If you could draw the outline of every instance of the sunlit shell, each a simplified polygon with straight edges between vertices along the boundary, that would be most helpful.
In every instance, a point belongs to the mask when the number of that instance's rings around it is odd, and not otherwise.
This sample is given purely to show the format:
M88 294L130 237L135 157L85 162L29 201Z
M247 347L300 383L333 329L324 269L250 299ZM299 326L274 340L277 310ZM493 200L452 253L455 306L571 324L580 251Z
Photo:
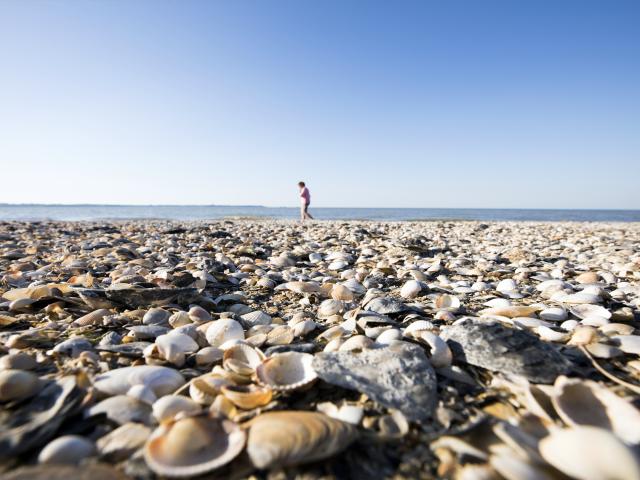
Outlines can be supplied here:
M615 335L611 337L611 339L619 349L626 353L640 355L640 336L634 335Z
M374 341L370 338L366 336L362 335L355 335L344 341L345 342L340 341L337 346L340 351L360 351L364 349L370 348L374 345ZM332 351L326 348L325 347L325 351ZM332 342L335 340L340 340L339 338L332 340ZM330 345L328 343L327 347Z
M338 407L334 404L330 402L324 402L317 405L317 410L326 415L331 417L357 426L362 420L364 413L363 406L345 404L340 407Z
M271 401L272 395L272 390L267 387L261 387L253 385L247 385L237 386L229 385L227 386L223 386L221 390L223 395L235 405L240 408L247 410L256 408L267 404Z
M601 317L606 319L610 319L612 315L610 311L603 307L598 305L585 304L573 306L569 311L578 318L583 319L589 317L596 316Z
M158 353L169 362L178 365L182 365L184 362L186 354L198 351L199 347L198 345L190 336L172 331L168 334L162 335L156 338L155 343L158 348Z
M331 296L334 300L346 301L348 302L353 301L354 295L352 291L347 287L341 284L336 284L332 287Z
M517 286L516 282L512 279L504 279L499 282L496 287L497 292L506 293L512 292L517 290Z
M218 361L222 360L224 353L222 349L215 347L210 346L200 349L195 355L195 361L198 366L202 366L209 365Z
M317 328L317 324L312 320L306 319L300 322L299 322L292 326L293 333L295 337L302 337L313 331Z
M444 294L439 296L435 299L434 305L436 309L442 310L455 311L459 309L461 304L459 298L453 295Z
M612 430L618 437L627 443L632 444L640 443L640 412L630 403L612 392L608 389L590 380L570 379L561 375L554 384L555 392L552 398L553 404L560 418L568 425L588 425Z
M310 384L318 377L312 367L313 355L305 353L295 352L286 352L284 353L276 354L266 359L256 370L257 377L260 383L274 390L279 391L293 390L301 388Z
M523 317L527 317L531 315L536 312L540 308L532 306L515 306L511 306L501 307L495 307L487 309L480 311L480 314L484 316L496 315L497 316L502 316L510 318Z
M212 320L210 313L201 307L196 305L190 308L188 312L188 316L190 320L196 323L204 323ZM172 319L169 319L170 324Z
M429 330L435 327L432 322L425 320L416 320L410 324L404 329L403 334L409 337L413 337L419 332L423 330Z
M247 452L254 466L259 469L270 469L302 464L320 460L331 457L348 447L357 437L357 431L353 425L331 418L318 412L292 411L267 412L253 419L248 423L249 431L247 445Z
M0 369L28 370L31 370L37 367L37 362L32 356L27 353L19 351L0 357Z
M316 293L320 292L320 285L316 282L312 282L292 281L294 282L289 282L285 284L286 288L291 291L296 293L305 294Z
M125 395L131 386L139 384L144 385L152 389L156 396L160 397L172 393L185 383L185 379L178 371L171 368L160 366L152 366L142 365L115 369L97 376L94 380L94 387L98 390L109 395Z
M564 308L558 307L550 307L552 308L547 308L543 310L539 313L540 318L544 320L557 322L566 320L569 317L567 312Z
M260 310L257 310L241 315L241 319L242 319L246 326L251 327L259 325L268 325L272 323L272 319L271 316Z
M99 309L91 312L77 319L73 323L75 325L83 327L84 326L96 325L106 316L111 314L110 310L104 309Z
M223 365L226 369L242 375L252 375L257 367L266 358L260 350L249 345L243 344L236 345L228 349L224 352Z
M93 442L87 438L76 435L64 435L48 443L40 452L38 456L38 462L42 464L75 465L87 458L95 454L95 446Z
M201 410L201 406L190 398L178 395L166 395L155 401L152 406L152 411L153 415L159 423L166 421L171 419L180 413L193 414L199 413Z
M233 460L243 450L246 439L245 431L232 421L202 416L184 418L161 424L152 434L147 441L144 448L144 457L147 464L152 471L161 476L184 477L200 475L218 468Z
M222 386L233 384L229 379L215 373L209 373L195 378L190 382L189 389L189 395L194 401L202 405L209 405L214 401L215 397L221 393Z
M175 328L193 323L193 321L190 317L189 313L184 311L178 311L171 315L168 320L169 324L174 328Z
M327 318L331 316L344 311L344 305L342 301L333 299L327 299L322 302L318 308L317 314L319 318Z
M640 467L632 451L611 433L603 429L587 426L553 430L550 435L542 439L539 444L539 450L544 460L568 476L582 480L605 480L636 479L640 478Z
M42 383L36 375L28 371L8 369L6 370L0 370L0 401L4 402L6 401L21 400L34 396L42 387Z
M422 284L418 281L414 280L408 280L403 286L400 291L400 295L405 298L413 298L417 296L421 292L422 288Z
M399 330L394 328L390 328L383 331L383 332L376 336L376 343L383 345L388 345L394 342L402 339L402 332Z
M570 334L563 332L559 332L552 329L546 326L542 325L535 328L536 333L540 336L541 339L546 341L553 342L561 342L563 343L569 340Z
M244 339L244 331L240 323L232 319L225 318L213 321L206 331L206 338L210 345L215 347L219 347L230 340L240 340Z
M276 327L267 334L266 345L287 345L291 343L294 339L294 332L292 328L286 325L281 325Z
M430 349L430 361L435 368L442 368L450 366L452 362L452 353L447 343L440 337L428 331L424 330L416 333L415 338L429 345Z

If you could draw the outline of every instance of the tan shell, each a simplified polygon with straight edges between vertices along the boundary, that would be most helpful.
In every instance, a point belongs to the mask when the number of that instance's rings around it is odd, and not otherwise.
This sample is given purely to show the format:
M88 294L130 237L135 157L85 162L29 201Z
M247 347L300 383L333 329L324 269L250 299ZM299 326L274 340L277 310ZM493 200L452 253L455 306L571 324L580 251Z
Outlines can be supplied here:
M208 405L212 403L216 396L220 394L222 386L232 384L232 382L226 378L214 373L209 373L193 379L189 386L189 395L194 401L202 405Z
M512 306L497 307L481 310L480 314L484 316L494 315L507 317L510 318L523 317L527 317L536 312L540 308L531 306Z
M247 446L247 452L254 466L260 469L266 469L303 464L328 458L340 452L350 445L357 438L357 431L354 426L332 418L318 412L294 411L267 412L255 418L248 423L249 431Z
M338 347L339 351L360 351L364 349L371 348L375 342L370 338L366 336L362 335L356 335L351 337L345 341L340 343Z
M331 297L335 300L350 302L354 300L354 295L352 291L347 287L341 284L335 284L332 289L331 293Z
M216 469L228 463L241 453L244 447L246 439L246 433L236 424L231 421L203 416L195 416L180 419L162 424L154 431L147 441L144 448L144 457L147 464L152 471L161 476L184 477L199 475Z
M171 419L180 413L195 414L201 412L201 406L190 398L179 395L167 395L160 398L153 403L152 408L153 415L159 423Z
M294 339L294 332L292 328L286 325L281 325L276 327L267 334L266 344L271 346L274 345L287 345L291 343Z
M459 298L453 295L443 294L436 298L434 302L436 309L441 310L455 311L459 309L461 304Z
M253 409L268 404L271 400L273 394L271 389L267 387L261 387L253 385L239 386L227 385L229 386L223 386L221 390L223 395L235 405L240 408L247 410Z
M636 479L640 478L640 467L632 451L616 437L606 430L594 427L577 427L566 429L560 429L553 431L539 442L539 451L544 460L568 476L583 480L605 480Z
M327 318L344 311L344 305L341 300L327 299L322 302L318 308L317 314L319 318Z
M595 382L588 380L571 379L561 376L556 379L554 386L555 390L552 400L555 409L562 420L569 425L589 425L610 430L626 443L631 444L640 443L640 413L632 404Z
M259 349L246 344L238 344L226 350L223 357L223 365L225 369L243 375L252 375L259 364L263 362L266 357Z
M286 352L284 353L276 354L266 359L262 364L257 367L256 372L258 379L260 383L277 391L283 391L299 389L311 383L316 380L317 376L311 365L313 360L313 355L305 353L295 352Z

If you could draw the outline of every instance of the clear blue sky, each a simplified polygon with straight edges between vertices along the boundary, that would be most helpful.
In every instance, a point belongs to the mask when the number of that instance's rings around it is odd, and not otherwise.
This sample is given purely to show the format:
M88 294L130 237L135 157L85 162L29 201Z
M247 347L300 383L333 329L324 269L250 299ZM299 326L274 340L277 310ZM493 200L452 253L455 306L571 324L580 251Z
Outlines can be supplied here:
M177 1L52 1L4 0L0 2L0 202L178 204L230 204L297 205L297 180L307 180L314 206L560 208L640 208L640 2L564 0L446 1Z

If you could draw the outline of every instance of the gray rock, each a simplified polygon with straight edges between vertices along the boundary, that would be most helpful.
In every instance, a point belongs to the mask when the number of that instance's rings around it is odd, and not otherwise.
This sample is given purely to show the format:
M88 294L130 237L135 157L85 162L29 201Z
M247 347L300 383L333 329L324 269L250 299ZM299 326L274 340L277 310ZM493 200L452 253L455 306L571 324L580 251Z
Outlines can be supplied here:
M358 353L349 351L341 352L324 352L316 355L312 364L319 377L328 383L363 393L387 408L399 409L409 420L423 420L432 415L435 406L437 381L435 373L423 349L416 345L403 342L399 342L384 348L364 350Z
M317 347L312 343L301 343L299 344L278 345L270 347L265 350L265 355L268 357L275 354L292 351L306 353L313 353Z
M96 346L96 350L101 351L105 351L118 354L124 356L135 357L139 357L143 356L144 349L150 345L150 342L133 342L129 343L115 345L100 345Z
M566 358L552 345L542 341L536 336L525 331L507 327L495 322L487 322L468 319L458 324L442 328L440 334L441 338L447 341L454 355L455 359L466 363L493 371L524 376L529 380L535 383L553 383L558 375L569 373L573 364Z

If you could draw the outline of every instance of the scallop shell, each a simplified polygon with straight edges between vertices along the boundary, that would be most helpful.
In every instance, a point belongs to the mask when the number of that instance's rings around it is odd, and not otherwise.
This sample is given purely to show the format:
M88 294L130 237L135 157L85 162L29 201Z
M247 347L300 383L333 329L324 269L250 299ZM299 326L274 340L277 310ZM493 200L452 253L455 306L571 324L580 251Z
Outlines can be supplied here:
M245 431L236 424L228 420L213 418L205 416L197 416L184 418L162 424L151 434L144 447L144 457L147 464L152 471L161 476L184 477L200 475L218 468L228 463L240 454L244 447L246 439Z
M244 331L240 323L232 319L225 318L214 321L206 330L206 338L210 345L215 347L219 347L230 340L244 340Z
M588 380L570 379L560 375L554 385L555 390L552 400L555 409L562 420L569 425L586 425L598 427L610 430L626 443L631 444L640 443L640 413L632 404L595 382Z
M292 328L286 325L281 325L276 327L267 334L266 344L271 346L278 345L287 345L291 343L294 339L294 332Z
M539 444L539 451L544 460L568 476L582 480L607 480L636 479L640 478L640 467L632 451L611 433L603 429L587 426L554 430L551 434L541 440Z
M248 422L249 430L247 445L247 452L254 466L259 469L269 469L302 464L317 461L328 458L340 452L349 446L357 437L357 431L353 425L331 418L319 412L293 411L266 412Z
M404 336L413 337L421 331L425 330L429 330L435 327L432 322L425 320L416 320L410 324L405 328L403 332Z
M259 325L268 325L272 323L272 319L271 316L260 310L256 310L245 314L240 317L247 326L251 327Z
M260 383L277 391L285 391L298 389L310 384L316 380L317 376L311 365L313 360L313 355L305 353L295 352L287 352L276 354L268 358L256 368L256 373Z
M273 393L271 389L267 387L261 387L253 385L240 386L228 385L221 388L222 394L236 406L243 409L248 410L266 405L271 401Z
M258 349L246 344L239 344L228 349L224 352L223 365L227 370L235 372L241 375L252 375L257 367L259 365L265 360L265 355Z

